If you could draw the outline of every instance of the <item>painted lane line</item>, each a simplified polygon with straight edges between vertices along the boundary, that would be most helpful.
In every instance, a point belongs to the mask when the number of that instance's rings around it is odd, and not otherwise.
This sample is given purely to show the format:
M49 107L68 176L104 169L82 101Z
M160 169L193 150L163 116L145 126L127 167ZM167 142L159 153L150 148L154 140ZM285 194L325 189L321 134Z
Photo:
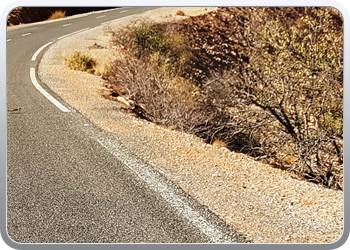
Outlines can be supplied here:
M33 34L31 33L26 33L21 35L24 36L22 37L27 36Z
M11 39L8 39L7 42L11 41Z
M63 27L70 26L72 24L70 23L62 25Z
M129 10L124 10L122 11L118 12L120 13L124 13L128 11Z
M75 31L77 32L73 32L69 34L59 37L58 40L65 38L78 33L85 31L89 29L89 27L81 30Z
M41 47L36 51L32 57L31 61L35 61L40 52L46 47L53 43L54 42L50 42L46 44Z
M65 112L72 112L64 106L53 97L46 91L44 90L38 82L35 75L35 68L30 68L30 78L33 84L40 93L42 94L50 101L62 111Z
M100 16L96 17L96 19L102 18L107 16L105 15Z
M124 150L116 143L109 139L98 136L92 137L111 153L120 160L142 180L146 182L151 189L157 193L167 201L172 207L176 209L178 213L186 218L195 226L200 230L214 242L217 243L231 243L235 241L229 236L224 234L221 230L216 227L210 222L203 217L199 212L195 210L186 202L182 200L180 196L176 194L176 190L160 178L157 173L148 166L146 164L140 163L135 159L127 156L127 154L123 153Z

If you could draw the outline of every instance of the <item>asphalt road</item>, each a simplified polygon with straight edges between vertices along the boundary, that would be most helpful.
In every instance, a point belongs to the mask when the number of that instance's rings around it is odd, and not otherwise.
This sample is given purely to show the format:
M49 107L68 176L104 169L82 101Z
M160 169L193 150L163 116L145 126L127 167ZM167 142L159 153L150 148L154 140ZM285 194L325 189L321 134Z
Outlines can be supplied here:
M7 110L21 108L21 111L7 111L7 191L8 197L7 212L8 236L16 243L56 243L63 242L67 243L134 242L179 242L188 243L215 242L217 239L203 229L199 222L183 215L187 211L177 208L128 167L113 153L94 139L98 133L101 139L110 136L91 125L87 127L88 120L45 87L45 83L40 83L43 88L72 112L63 112L54 105L35 88L30 77L30 68L37 68L43 50L34 61L30 60L40 47L61 37L83 29L95 27L109 20L152 9L153 8L128 8L90 14L77 18L37 24L14 29L7 32ZM180 190L168 183L190 206L190 210L195 212L210 225L221 234L218 239L222 241L223 237L228 241L234 241L235 237L230 229Z

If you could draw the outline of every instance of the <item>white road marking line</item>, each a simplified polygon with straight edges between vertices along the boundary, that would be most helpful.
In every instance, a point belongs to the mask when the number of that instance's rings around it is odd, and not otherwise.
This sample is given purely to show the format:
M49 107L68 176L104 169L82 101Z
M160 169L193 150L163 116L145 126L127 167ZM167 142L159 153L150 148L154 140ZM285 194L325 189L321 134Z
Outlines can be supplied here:
M11 39L7 39L7 42L11 41Z
M62 25L63 27L70 26L72 24L70 23Z
M105 15L100 16L96 17L96 19L102 18L107 16Z
M64 106L53 97L46 91L44 90L38 82L35 75L35 68L30 68L30 77L33 84L41 94L42 94L56 106L62 111L65 112L72 112Z
M118 12L120 13L124 13L128 11L129 10L124 10L122 11Z
M123 149L111 140L95 136L95 139L105 148L119 159L136 174L140 178L147 183L152 190L156 192L160 195L173 207L177 210L179 214L185 217L206 235L215 243L231 243L230 237L227 237L222 231L217 228L196 211L189 206L186 202L182 200L180 196L176 194L176 191L170 186L162 180L157 175L150 167L145 164L140 163L136 160L122 153Z
M75 32L73 32L69 34L59 37L58 40L62 39L75 34L85 31L89 29L89 26L88 28L84 28L86 29L79 30Z
M54 42L50 42L46 44L41 47L36 51L32 57L31 61L35 61L40 52L46 47L53 43Z
M25 33L27 34L22 34L23 37L26 36L33 34L31 33Z

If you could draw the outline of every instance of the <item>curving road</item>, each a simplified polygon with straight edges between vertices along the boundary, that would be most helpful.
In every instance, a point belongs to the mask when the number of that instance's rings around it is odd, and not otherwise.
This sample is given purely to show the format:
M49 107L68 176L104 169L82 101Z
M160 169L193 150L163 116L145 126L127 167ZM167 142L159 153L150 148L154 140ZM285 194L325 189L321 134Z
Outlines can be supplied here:
M218 219L192 200L166 180L154 173L146 173L156 176L152 182L145 181L140 174L135 174L138 170L127 165L106 145L114 140L109 135L90 125L88 120L48 89L36 76L36 70L42 54L51 43L80 31L97 26L104 22L152 9L153 8L125 8L93 13L52 22L45 22L13 29L7 31L7 190L8 198L7 211L8 235L12 241L20 243L59 242L73 243L127 242L233 242L238 240L233 232ZM96 135L105 139L104 143L95 139ZM157 192L161 185L163 191ZM15 243L11 243L15 247L20 246ZM46 247L38 244L38 248ZM158 189L151 188L158 185Z

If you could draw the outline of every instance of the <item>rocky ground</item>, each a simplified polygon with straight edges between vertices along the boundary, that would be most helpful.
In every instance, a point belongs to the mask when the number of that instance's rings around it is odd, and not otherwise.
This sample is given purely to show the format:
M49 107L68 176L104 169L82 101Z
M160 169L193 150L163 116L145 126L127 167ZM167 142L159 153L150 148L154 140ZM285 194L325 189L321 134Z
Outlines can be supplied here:
M120 145L130 154L143 159L156 170L175 183L195 199L236 229L250 240L257 243L329 243L337 241L342 236L343 226L343 192L332 190L299 179L294 174L274 168L269 165L260 163L245 155L207 144L192 135L167 129L142 120L122 110L123 104L105 99L102 95L109 91L103 87L103 80L98 76L70 70L65 66L63 58L70 53L77 51L88 53L97 60L112 60L122 55L113 50L108 29L116 29L133 18L124 18L67 38L54 43L45 54L39 66L39 78L78 111L85 115L97 126L118 136ZM186 16L176 16L177 8L161 8L142 14L158 21L173 19L182 19L189 15L198 15L211 11L215 12L216 8L195 8L187 7L181 9Z

